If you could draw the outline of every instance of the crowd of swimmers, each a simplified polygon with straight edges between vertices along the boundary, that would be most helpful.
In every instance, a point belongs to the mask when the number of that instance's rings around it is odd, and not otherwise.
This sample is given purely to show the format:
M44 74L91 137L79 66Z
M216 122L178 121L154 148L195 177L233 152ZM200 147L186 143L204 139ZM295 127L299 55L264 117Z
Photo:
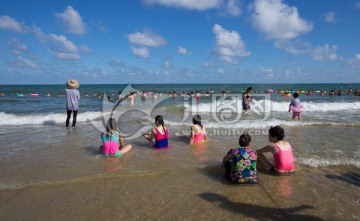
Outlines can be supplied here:
M222 161L222 166L224 170L224 176L230 181L234 183L247 184L257 183L259 181L258 170L277 175L294 175L295 171L294 157L290 143L284 140L285 132L283 128L279 126L269 128L268 140L270 144L256 150L251 148L251 136L247 133L243 133L239 138L238 142L239 146L228 150ZM101 135L102 144L99 149L99 154L108 157L119 157L133 149L131 144L125 145L124 141L119 131L117 122L114 118L110 118L105 125L106 130ZM152 147L155 150L162 150L171 148L169 141L169 130L165 125L162 115L156 115L154 123L154 128L149 131L145 131L142 135L148 142L153 142ZM175 134L177 136L181 136L186 137L187 141L190 145L196 145L205 142L209 139L206 133L205 127L201 122L201 118L198 114L193 117L190 136ZM269 160L264 153L271 153L273 156L273 160Z
M166 91L157 90L151 91L140 91L130 92L133 96L140 95L142 101L150 98L154 100L159 96L166 96L175 98L178 97L192 97L196 98L205 97L209 97L215 93L225 96L232 92L228 89L216 91L214 89L206 90L201 89L197 90L193 90L185 91L178 92L174 90ZM287 90L279 89L275 91L271 89L266 90L262 91L254 91L254 93L259 94L273 94L282 95L287 97L291 97L294 92L308 96L318 95L323 96L346 96L344 95L353 96L360 96L360 89L354 89L350 88L346 90L347 89L340 89L334 88L329 91L325 90ZM117 95L114 91L110 93L106 92L105 93L95 92L90 93L85 91L82 95L86 97L91 95L96 98L101 99L105 96L108 100L115 101L125 96L122 91L119 91ZM65 96L65 93L59 92L53 95L51 92L47 92L42 95L47 97L56 96ZM16 95L19 96L41 96L41 94L35 93L26 94L26 93L17 92ZM248 89L243 89L239 92L242 94L246 93ZM0 92L0 96L5 96L6 93Z

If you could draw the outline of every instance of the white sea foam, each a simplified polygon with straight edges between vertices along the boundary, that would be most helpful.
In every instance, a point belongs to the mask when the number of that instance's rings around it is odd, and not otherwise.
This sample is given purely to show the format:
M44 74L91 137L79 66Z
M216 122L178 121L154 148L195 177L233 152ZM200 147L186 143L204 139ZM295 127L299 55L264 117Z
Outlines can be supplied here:
M343 126L356 126L357 124L342 123L332 122L327 122L307 121L309 122L301 121L280 120L278 119L270 119L268 120L242 120L234 123L220 122L213 122L202 120L202 124L206 125L207 128L216 128L239 129L265 129L275 125L279 125L288 127L292 127L313 126L320 125ZM190 126L193 124L190 122L186 122L166 120L164 124L168 124L172 126Z
M313 102L302 102L303 107L304 111L309 112L322 112L335 111L356 110L360 110L360 102L336 102L332 103L328 102L319 103ZM209 113L220 110L218 109L221 108L221 111L228 112L232 112L234 108L228 104L223 103L223 104L200 103L193 106L188 104L184 104L185 109L190 112ZM270 105L268 107L263 107L260 105L255 108L262 108L263 112L266 108L271 108L265 111L287 112L289 108L289 102L270 101ZM256 110L261 111L261 109ZM242 110L237 110L240 111Z
M295 162L300 164L307 165L313 167L323 167L330 166L349 165L353 165L360 168L360 161L353 159L345 158L347 159L335 159L317 158L313 158L309 157L311 158L301 158L295 159Z
M66 118L66 113L50 114L42 114L34 115L36 114L28 115L23 115L7 114L3 112L0 112L0 125L30 125L49 124L53 124L64 123ZM93 112L89 111L89 112L80 113L77 118L77 122L84 122L90 120L94 120L98 118L102 117L102 112Z

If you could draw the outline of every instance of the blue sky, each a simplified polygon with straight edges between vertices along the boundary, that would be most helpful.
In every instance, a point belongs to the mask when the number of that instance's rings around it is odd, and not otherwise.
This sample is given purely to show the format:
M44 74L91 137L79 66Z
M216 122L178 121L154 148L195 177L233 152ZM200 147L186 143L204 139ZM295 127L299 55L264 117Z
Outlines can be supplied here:
M315 1L283 0L131 0L82 1L34 0L29 1L17 0L0 0L0 84L63 84L69 78L76 78L82 83L112 83L116 84L139 83L338 83L355 83L360 81L360 0L319 0Z

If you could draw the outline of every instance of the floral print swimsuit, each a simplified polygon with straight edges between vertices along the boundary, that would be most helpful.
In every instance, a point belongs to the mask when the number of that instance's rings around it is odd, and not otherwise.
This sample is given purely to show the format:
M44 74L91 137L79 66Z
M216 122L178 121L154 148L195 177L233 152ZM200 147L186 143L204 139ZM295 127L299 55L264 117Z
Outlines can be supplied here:
M256 163L257 157L255 152L249 148L241 147L239 148L230 150L227 154L230 159L229 164L228 163L229 171L227 175L226 173L227 178L235 182L242 183L254 183L258 182L258 177L256 167Z

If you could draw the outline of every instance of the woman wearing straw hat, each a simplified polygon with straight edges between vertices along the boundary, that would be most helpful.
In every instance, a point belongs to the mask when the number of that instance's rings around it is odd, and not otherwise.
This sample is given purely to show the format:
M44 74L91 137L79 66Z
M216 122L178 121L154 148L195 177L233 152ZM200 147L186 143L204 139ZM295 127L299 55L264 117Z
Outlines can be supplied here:
M66 83L67 88L65 89L66 97L66 104L67 112L66 127L70 126L69 125L69 123L71 116L72 111L73 113L73 120L72 124L73 128L76 124L76 120L78 111L78 105L80 98L80 94L78 90L76 89L79 87L79 83L77 80L73 79L69 79Z

